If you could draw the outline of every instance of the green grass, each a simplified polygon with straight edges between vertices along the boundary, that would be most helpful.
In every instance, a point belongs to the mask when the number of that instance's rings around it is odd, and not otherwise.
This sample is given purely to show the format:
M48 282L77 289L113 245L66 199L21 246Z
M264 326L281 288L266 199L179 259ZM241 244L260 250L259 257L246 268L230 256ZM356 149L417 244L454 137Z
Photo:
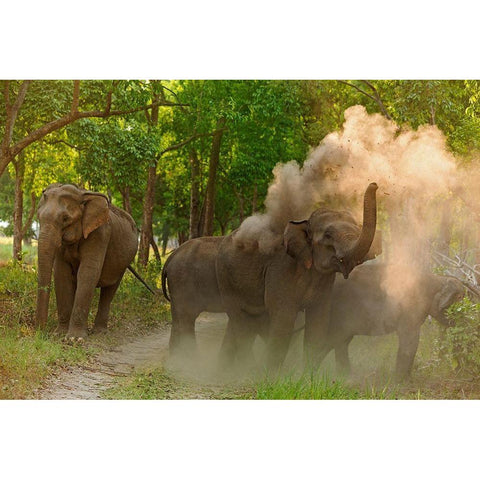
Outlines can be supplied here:
M396 398L392 392L386 387L380 390L371 387L364 389L349 385L342 379L334 379L325 374L311 374L304 374L299 377L292 375L284 376L274 379L266 378L256 385L256 398L263 400L294 400L298 399L307 400L338 400L371 399L392 399Z
M0 237L0 262L4 263L8 262L12 260L13 250L13 239L10 237ZM37 252L36 241L33 241L31 245L23 243L22 248L22 258L25 263L32 264L36 263Z
M168 317L169 307L160 295L154 297L130 273L126 273L119 290L112 304L108 335L93 336L88 338L86 345L80 346L66 345L59 336L54 333L57 323L55 296L52 291L50 301L49 316L45 329L39 331L34 328L34 322L36 303L37 277L35 267L24 259L23 263L11 261L11 243L3 238L0 247L0 259L7 258L0 263L0 399L19 399L31 397L35 391L54 370L69 365L85 362L95 353L123 342L126 337L139 335L166 321ZM92 327L98 303L99 289L97 289L89 316L89 322ZM36 257L35 247L31 249L32 258Z

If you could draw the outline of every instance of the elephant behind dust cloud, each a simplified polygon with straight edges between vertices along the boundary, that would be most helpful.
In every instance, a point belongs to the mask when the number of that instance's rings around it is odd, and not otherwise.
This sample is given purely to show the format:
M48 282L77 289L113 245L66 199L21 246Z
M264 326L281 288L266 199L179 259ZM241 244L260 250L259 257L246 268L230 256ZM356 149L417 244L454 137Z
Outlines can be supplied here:
M361 219L362 195L370 181L379 184L379 205L384 219L388 217L387 230L387 250L389 261L397 264L396 275L388 280L384 288L401 301L416 285L416 270L427 267L429 243L438 233L444 199L451 197L453 192L463 188L474 177L460 172L453 154L448 150L445 135L434 125L424 125L415 130L405 128L379 114L368 114L364 106L353 106L345 111L345 121L340 131L328 134L315 149L311 151L303 166L294 161L277 164L273 171L274 179L269 187L265 204L265 213L251 216L243 221L235 240L243 243L258 242L260 252L269 253L281 244L282 233L289 220L302 220L308 218L311 212L320 206L349 209ZM472 204L479 203L472 199Z

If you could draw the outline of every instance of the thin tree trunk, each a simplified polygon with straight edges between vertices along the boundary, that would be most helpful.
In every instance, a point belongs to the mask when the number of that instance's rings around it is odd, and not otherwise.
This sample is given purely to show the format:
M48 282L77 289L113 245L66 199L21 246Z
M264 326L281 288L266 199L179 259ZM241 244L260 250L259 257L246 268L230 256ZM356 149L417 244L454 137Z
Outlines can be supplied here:
M23 190L25 167L23 156L20 156L17 161L14 162L15 172L15 189L14 212L14 223L13 246L13 259L20 261L22 260L22 251L23 229Z
M200 166L197 154L194 148L190 153L191 179L190 209L189 236L190 239L199 237L200 235L199 229L200 213Z
M153 241L153 214L155 194L155 187L157 176L156 172L158 160L155 159L152 165L149 167L148 172L147 186L143 208L143 217L140 242L138 260L141 265L146 266L149 259L149 255L150 245ZM158 122L159 107L157 105L152 108L150 117L146 116L149 120L149 127L153 128L157 126ZM154 102L158 101L159 95L157 94L152 97Z
M130 186L128 186L121 192L122 196L123 208L127 213L132 214L131 202L130 197Z
M151 245L154 252L155 257L158 263L161 265L161 258L158 247L152 235L151 241Z
M212 146L209 167L209 175L208 179L205 203L205 217L203 229L203 235L209 236L213 235L214 206L215 202L215 187L217 171L219 161L221 141L223 134L223 128L226 122L226 117L220 117L217 122L216 131L212 139Z
M147 188L146 191L143 208L143 217L139 249L138 260L139 264L146 266L148 262L150 245L153 240L153 229L152 224L155 193L156 171L156 162L155 165L149 167L148 172Z

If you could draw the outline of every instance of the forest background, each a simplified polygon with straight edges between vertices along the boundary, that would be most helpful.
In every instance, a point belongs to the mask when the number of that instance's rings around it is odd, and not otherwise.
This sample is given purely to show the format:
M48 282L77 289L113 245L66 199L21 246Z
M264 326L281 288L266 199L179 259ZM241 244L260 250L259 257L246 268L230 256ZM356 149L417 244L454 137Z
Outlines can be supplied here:
M423 124L436 125L446 137L446 143L460 165L475 163L480 146L480 82L476 80L206 80L42 80L26 81L0 80L1 101L0 118L0 215L2 234L13 237L12 258L22 259L23 244L35 238L35 209L42 191L50 182L74 183L88 189L107 193L114 203L132 214L141 232L138 262L146 267L152 251L158 261L171 239L170 247L202 235L223 235L238 227L247 216L262 211L273 168L277 163L295 160L302 165L310 151L329 133L341 129L345 110L352 105L363 105L369 113L380 113L401 127L414 129Z

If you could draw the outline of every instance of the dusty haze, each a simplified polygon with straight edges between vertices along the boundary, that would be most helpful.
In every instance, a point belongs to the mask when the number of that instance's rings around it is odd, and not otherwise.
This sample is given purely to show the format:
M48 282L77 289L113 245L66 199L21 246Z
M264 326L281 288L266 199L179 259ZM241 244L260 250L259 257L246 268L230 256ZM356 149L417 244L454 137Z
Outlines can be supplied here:
M415 130L399 129L398 125L379 114L368 114L364 106L355 106L345 110L345 121L341 130L327 135L309 155L303 166L294 161L278 164L274 169L274 178L269 188L265 204L265 213L249 217L242 224L236 237L236 241L248 243L257 241L262 252L269 253L281 243L282 233L289 220L306 220L313 210L321 206L351 210L361 224L364 191L370 182L378 182L377 200L380 214L380 228L384 229L384 246L389 262L396 264L392 277L385 288L398 298L408 295L408 291L415 286L416 271L420 268L427 267L429 242L438 234L443 204L475 177L471 172L467 175L457 169L457 164L453 154L448 151L444 135L436 126L426 125Z

